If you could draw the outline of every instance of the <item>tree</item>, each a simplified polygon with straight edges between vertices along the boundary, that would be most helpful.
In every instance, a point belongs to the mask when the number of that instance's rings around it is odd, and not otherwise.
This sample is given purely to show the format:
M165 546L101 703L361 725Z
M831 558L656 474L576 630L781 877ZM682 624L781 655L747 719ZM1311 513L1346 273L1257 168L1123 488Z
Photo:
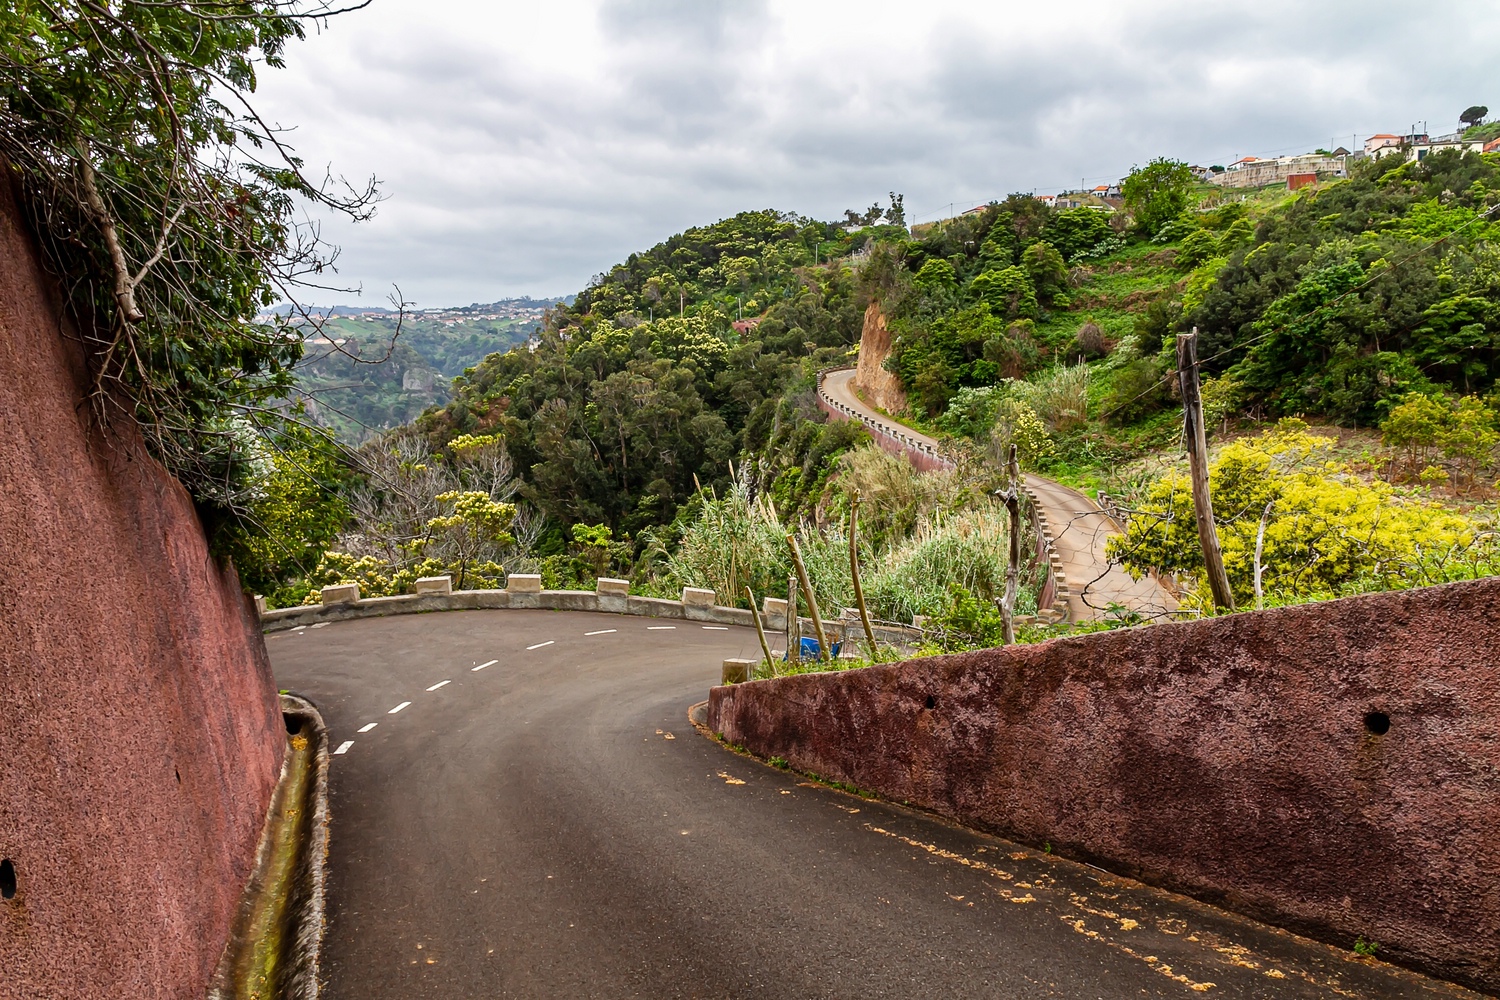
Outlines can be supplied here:
M1079 207L1060 211L1045 225L1044 236L1070 263L1079 255L1090 251L1114 235L1105 213L1089 207Z
M1148 236L1155 236L1167 223L1176 218L1187 208L1193 177L1190 167L1184 162L1162 157L1151 160L1145 168L1134 168L1121 186L1126 210L1131 214L1137 227Z
M119 0L109 3L0 3L0 156L14 168L42 247L78 318L95 384L91 400L101 421L121 399L128 402L153 451L221 524L252 515L224 484L233 415L264 414L264 402L289 390L302 339L256 319L257 312L331 266L334 253L297 221L306 202L361 220L373 212L374 187L350 188L304 175L284 129L268 125L248 104L260 66L281 67L286 44L303 36L306 22L337 12L317 0L250 3L161 3L154 0Z
M1380 425L1383 441L1387 446L1403 449L1407 454L1409 470L1414 473L1428 463L1433 448L1439 443L1449 416L1449 411L1444 405L1423 394L1414 392L1406 395L1400 404L1392 408L1387 418Z
M1471 127L1483 123L1484 120L1488 113L1488 107L1479 105L1468 107L1459 117L1460 122L1465 125Z
M905 227L904 204L904 195L890 192L890 208L883 214L888 224Z
M1051 244L1045 241L1038 241L1023 251L1021 265L1026 271L1039 300L1052 304L1065 293L1068 286L1068 272L1062 256Z
M1467 396L1460 400L1447 425L1438 435L1437 442L1446 456L1459 462L1461 471L1460 482L1473 483L1481 467L1487 465L1493 456L1496 445L1500 442L1500 435L1495 428L1495 415L1476 396Z
M512 504L497 502L487 493L480 491L454 491L438 494L434 499L447 507L447 512L429 520L426 526L429 536L426 548L450 551L458 564L458 578L455 582L456 589L464 589L468 569L471 563L486 554L512 545L515 540L509 531L517 512Z

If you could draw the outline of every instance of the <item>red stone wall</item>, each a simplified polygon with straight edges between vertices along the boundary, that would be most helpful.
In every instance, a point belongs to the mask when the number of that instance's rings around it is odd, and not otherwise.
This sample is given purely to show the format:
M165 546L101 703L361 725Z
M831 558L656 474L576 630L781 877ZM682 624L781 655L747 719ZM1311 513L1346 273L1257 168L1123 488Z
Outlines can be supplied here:
M190 497L145 452L135 426L119 420L107 434L91 429L83 365L4 182L0 179L0 858L10 859L18 876L15 897L0 900L0 999L202 998L248 877L285 744L285 732L258 623L232 572L223 572L210 557Z
M753 752L1032 844L1051 843L1059 852L1349 946L1359 934L1382 945L1380 956L1494 991L1500 984L1500 579L1062 639L1043 644L945 656L842 673L796 676L712 690L710 726Z

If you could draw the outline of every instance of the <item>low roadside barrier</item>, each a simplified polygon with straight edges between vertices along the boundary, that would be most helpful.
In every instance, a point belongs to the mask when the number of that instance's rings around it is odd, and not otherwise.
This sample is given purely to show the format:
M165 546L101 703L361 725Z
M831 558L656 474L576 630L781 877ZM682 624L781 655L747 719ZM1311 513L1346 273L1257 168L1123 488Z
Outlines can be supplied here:
M754 619L751 610L716 605L714 591L702 588L684 588L682 598L677 600L629 595L628 581L600 578L594 591L542 590L540 575L510 574L505 589L466 590L452 591L450 577L427 578L425 591L408 595L362 598L353 583L322 588L320 604L267 610L261 597L255 598L264 632L273 632L322 623L394 615L444 611L518 609L585 611L693 621L754 628ZM921 638L920 628L885 625L875 627L876 641L910 649ZM767 597L762 615L766 629L785 630L787 602Z

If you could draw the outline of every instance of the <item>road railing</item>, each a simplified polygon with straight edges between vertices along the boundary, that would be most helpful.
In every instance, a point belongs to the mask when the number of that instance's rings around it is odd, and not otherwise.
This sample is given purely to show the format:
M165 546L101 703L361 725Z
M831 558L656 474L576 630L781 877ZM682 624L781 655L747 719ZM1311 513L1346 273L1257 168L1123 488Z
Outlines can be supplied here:
M337 584L320 589L320 603L279 609L265 609L263 597L254 598L264 632L274 632L299 629L338 621L440 611L518 609L584 611L754 628L754 614L748 609L716 605L716 594L712 589L684 587L679 600L631 595L627 580L600 578L594 591L543 590L540 576L535 574L509 574L504 589L452 590L450 576L418 579L413 594L362 598L357 584ZM921 628L886 624L873 628L878 642L909 648L921 640ZM786 619L785 601L766 597L761 620L767 631L785 631ZM799 624L811 627L811 619L799 617ZM844 625L850 639L855 634Z

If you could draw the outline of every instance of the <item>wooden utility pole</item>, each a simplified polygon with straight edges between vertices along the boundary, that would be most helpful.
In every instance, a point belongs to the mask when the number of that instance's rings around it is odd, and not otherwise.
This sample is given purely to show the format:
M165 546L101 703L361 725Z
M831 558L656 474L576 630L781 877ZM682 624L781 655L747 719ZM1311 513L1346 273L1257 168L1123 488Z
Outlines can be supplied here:
M811 586L799 545L794 534L788 533L787 538L804 599L808 605L820 651L819 658L825 661L831 660L831 656L815 596Z
M1019 493L1020 477L1016 444L1010 444L1007 467L1010 478L1010 486L1001 496L1009 515L1009 530L1008 561L1004 596L1000 604L1003 644L1008 645L1015 644L1014 621L1014 611L1018 588L1020 552L1020 516Z
M1214 520L1207 468L1206 432L1203 421L1196 344L1198 332L1195 326L1191 333L1177 335L1178 370L1184 411L1184 434L1189 461L1195 516L1211 594L1217 607L1233 611L1235 606L1224 563Z
M857 512L859 500L858 495L851 497L848 535L851 576L855 596L869 650L869 655L872 662L877 660L877 646L867 609L861 583L857 547Z

